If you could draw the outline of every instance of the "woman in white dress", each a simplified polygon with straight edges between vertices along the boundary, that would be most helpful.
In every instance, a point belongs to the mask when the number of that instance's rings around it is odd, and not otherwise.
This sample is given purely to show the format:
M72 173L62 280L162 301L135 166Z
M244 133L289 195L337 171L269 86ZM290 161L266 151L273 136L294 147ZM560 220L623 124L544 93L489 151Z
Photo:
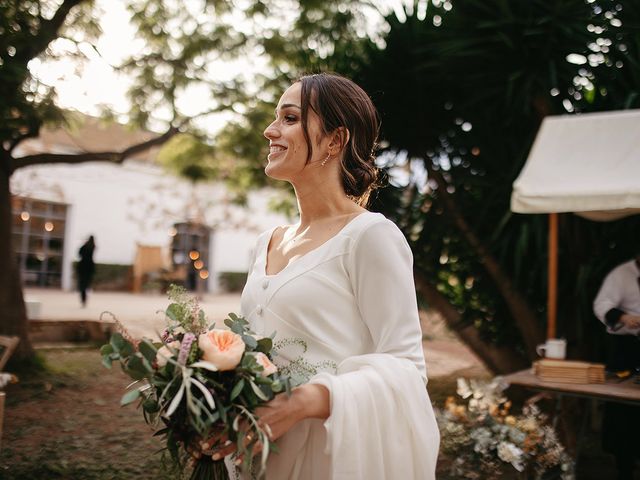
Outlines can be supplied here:
M284 92L277 106L275 120L263 131L271 146L265 173L272 178L290 182L294 187L300 215L299 223L270 230L260 235L241 302L241 311L256 332L268 335L276 331L280 352L276 364L306 382L293 390L291 397L283 393L257 412L263 424L269 426L280 452L270 454L266 477L271 480L396 480L433 480L439 444L439 434L426 388L427 380L412 270L412 253L401 231L381 214L369 212L364 207L378 176L373 154L379 129L378 115L366 92L348 79L329 73L303 77ZM216 451L214 458L229 454L229 448Z

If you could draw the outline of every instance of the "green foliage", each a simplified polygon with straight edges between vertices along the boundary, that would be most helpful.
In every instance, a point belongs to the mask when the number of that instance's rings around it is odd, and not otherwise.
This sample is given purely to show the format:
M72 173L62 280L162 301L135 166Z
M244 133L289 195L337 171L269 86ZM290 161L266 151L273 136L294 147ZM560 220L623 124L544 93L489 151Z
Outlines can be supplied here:
M382 158L392 175L392 187L381 192L376 205L399 224L409 236L417 262L467 322L477 326L486 337L503 344L517 344L519 335L512 315L477 251L470 244L455 214L459 214L496 259L542 322L546 307L546 215L512 215L509 204L513 182L523 166L540 123L545 115L566 113L565 104L574 112L640 106L637 94L640 84L628 81L640 73L638 42L638 8L628 2L598 2L598 6L581 0L514 2L495 1L457 2L449 12L440 1L430 6L424 19L408 11L404 21L387 16L390 29L383 47L375 46L368 52L366 65L360 71L346 72L371 92L383 119L383 138L389 146ZM622 233L624 228L639 232L640 220L632 218L606 225L595 224L567 214L561 221L560 333L587 351L600 334L589 307L606 269L632 254L632 241ZM408 184L393 179L394 168L411 171ZM591 60L585 65L577 65L566 60L572 53ZM606 238L615 245L616 252L606 248ZM447 205L447 197L454 202L456 212ZM625 68L615 66L623 56ZM620 19L620 28L610 19ZM428 172L429 182L421 179ZM610 42L608 49L598 47ZM440 175L442 183L433 181Z
M33 77L28 68L28 63L35 58L44 59L53 57L47 48L50 43L63 35L69 39L68 56L82 62L85 58L79 46L80 42L92 42L98 37L99 29L93 1L89 0L64 3L80 4L72 8L65 16L55 16L56 12L66 11L67 7L46 0L8 0L0 3L0 79L0 96L3 100L0 104L0 113L2 120L0 127L0 143L11 149L23 138L37 135L43 124L64 124L64 114L55 103L56 95L55 89L43 84Z
M206 321L203 311L199 309L198 303L196 298L191 296L184 287L173 284L169 287L167 294L171 303L165 311L166 317L172 321L169 325L169 330L173 330L179 326L188 332L198 332L204 330L206 326Z
M247 279L247 272L220 272L218 276L218 280L221 286L225 291L230 292L241 292L243 289Z
M157 157L157 161L170 172L176 175L187 179L193 182L211 180L216 179L219 174L219 170L212 147L200 141L191 135L185 134L180 134L175 136L165 143L159 152Z

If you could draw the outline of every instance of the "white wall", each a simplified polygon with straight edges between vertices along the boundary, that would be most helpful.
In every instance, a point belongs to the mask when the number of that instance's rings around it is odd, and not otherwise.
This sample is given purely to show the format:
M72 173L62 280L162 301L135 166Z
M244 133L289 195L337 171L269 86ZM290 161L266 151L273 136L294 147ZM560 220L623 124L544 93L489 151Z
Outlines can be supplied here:
M168 231L173 223L197 219L212 228L210 277L209 290L215 291L217 283L214 278L219 271L246 271L249 263L257 235L272 226L287 223L285 217L268 212L267 205L272 192L265 190L250 195L249 208L245 210L229 204L225 190L221 185L212 183L193 187L187 182L164 173L159 167L138 162L126 162L122 165L94 162L75 165L40 165L18 170L12 177L11 188L13 194L68 204L63 266L63 289L71 289L71 264L76 259L78 250L90 234L95 236L96 246L94 260L98 263L132 264L136 251L136 243L168 247L172 241Z

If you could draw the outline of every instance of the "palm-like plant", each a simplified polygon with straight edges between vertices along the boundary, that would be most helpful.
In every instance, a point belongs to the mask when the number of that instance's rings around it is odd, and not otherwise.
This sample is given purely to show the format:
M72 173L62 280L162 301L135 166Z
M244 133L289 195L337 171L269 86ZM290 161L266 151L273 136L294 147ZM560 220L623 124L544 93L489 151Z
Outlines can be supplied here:
M443 302L442 295L455 309L450 318L472 325L499 343L520 343L531 357L533 346L541 337L546 291L546 218L538 215L513 215L508 207L513 182L523 165L543 116L580 111L639 106L638 8L628 2L542 1L473 0L461 2L432 2L423 18L409 10L402 22L395 15L387 18L390 29L384 48L370 48L367 64L355 77L372 94L383 116L383 135L395 157L413 158L414 172L428 171L429 182L396 196L389 213L398 216L413 242L418 276L433 287L424 291L433 302ZM640 223L636 218L607 225L593 224L567 214L562 220L560 333L585 346L597 325L590 312L591 301L605 270L634 251L622 229L639 231ZM613 238L617 239L613 249L602 246ZM492 365L499 370L509 369L509 365ZM388 198L378 206L387 209Z

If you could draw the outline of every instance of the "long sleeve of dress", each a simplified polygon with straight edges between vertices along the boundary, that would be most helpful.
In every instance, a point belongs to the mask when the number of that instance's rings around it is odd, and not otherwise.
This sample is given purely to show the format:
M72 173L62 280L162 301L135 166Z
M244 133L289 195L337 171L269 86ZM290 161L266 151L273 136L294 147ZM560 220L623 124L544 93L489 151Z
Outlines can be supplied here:
M392 222L386 220L369 225L355 240L348 258L350 280L359 310L374 343L375 353L349 357L339 365L337 375L322 373L313 378L311 382L323 384L330 390L331 413L325 424L327 435L326 451L332 458L331 473L332 480L354 479L381 480L392 478L429 480L435 478L435 469L439 444L439 435L432 408L425 385L426 375L412 269L412 255L404 236Z

